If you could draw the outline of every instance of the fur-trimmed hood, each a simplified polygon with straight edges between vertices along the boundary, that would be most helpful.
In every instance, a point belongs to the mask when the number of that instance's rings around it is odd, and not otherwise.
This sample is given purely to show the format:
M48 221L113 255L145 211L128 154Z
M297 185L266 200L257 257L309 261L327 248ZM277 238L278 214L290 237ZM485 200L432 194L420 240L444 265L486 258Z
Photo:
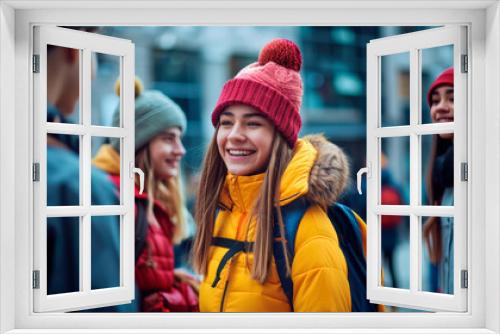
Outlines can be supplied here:
M300 197L304 196L312 203L325 207L330 205L337 200L344 190L347 184L349 175L349 166L347 158L341 149L321 135L311 135L298 140L295 146L292 158L282 176L280 190L280 206L285 205ZM239 176L228 174L225 185L219 199L222 207L232 208L234 204L244 211L249 210L258 194L264 178L264 174L248 176Z
M312 135L303 138L312 144L318 153L315 161L310 173L309 182L309 190L306 196L309 201L324 206L332 205L338 199L345 189L348 183L350 170L348 160L342 149L330 142L322 135Z

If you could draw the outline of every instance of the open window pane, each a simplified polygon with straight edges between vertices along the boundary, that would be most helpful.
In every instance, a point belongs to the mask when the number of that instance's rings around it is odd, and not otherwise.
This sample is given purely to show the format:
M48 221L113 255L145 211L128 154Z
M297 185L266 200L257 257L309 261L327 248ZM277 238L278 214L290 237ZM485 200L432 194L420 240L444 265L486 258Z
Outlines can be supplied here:
M454 206L453 190L454 182L454 146L452 133L441 133L443 134L421 136L422 178L422 193L421 205L446 206Z
M81 193L80 148L80 136L63 134L47 134L47 161L46 165L47 183L47 206L77 206L81 204ZM65 181L72 180L69 182Z
M381 143L380 176L381 183L380 194L380 204L385 205L409 205L409 199L407 194L410 190L410 146L409 137L389 137L380 139Z
M431 116L429 101L432 103L432 99L428 99L433 96L428 95L431 85L434 91L434 87L439 88L439 86L433 86L432 85L436 80L443 71L453 66L453 45L446 45L444 46L429 48L425 48L421 50L421 69L422 81L421 93L422 98L421 103L422 107L421 118L421 123L426 124L445 121L444 115L440 115L438 119L433 119ZM434 97L434 102L436 102L436 97Z
M453 236L454 226L453 217L421 217L422 234L423 238L422 249L422 291L450 294L454 294L454 240Z
M120 193L121 170L120 165L122 163L121 152L121 139L112 137L101 137L93 136L91 139L92 154L91 183L91 205L118 205L122 204ZM111 184L109 188L113 190L103 192L102 182Z
M92 290L116 287L120 287L120 255L119 251L120 247L120 216L92 216L91 219L91 287Z
M47 219L47 294L50 295L64 293L76 292L80 290L80 241L80 217L52 217Z
M381 221L381 251L382 259L383 281L381 286L403 289L410 289L409 281L410 265L409 240L409 218L406 216L384 215L380 217Z
M80 111L81 91L80 83L81 69L81 50L76 48L71 48L55 45L47 44L47 55L50 55L51 62L55 62L56 66L49 66L50 70L47 73L47 87L51 87L47 91L47 122L63 123L70 124L81 124L81 115ZM69 71L74 80L69 80L61 85L61 80L58 76L63 71ZM59 66L60 72L55 68Z
M410 67L410 56L409 52L387 55L381 57L381 85L382 89L381 110L381 127L408 125L410 117L409 109L410 83L409 79Z
M102 53L92 52L91 62L92 60L92 106L91 125L121 127L120 112L120 101L118 94L116 83L121 80L121 68L120 57Z

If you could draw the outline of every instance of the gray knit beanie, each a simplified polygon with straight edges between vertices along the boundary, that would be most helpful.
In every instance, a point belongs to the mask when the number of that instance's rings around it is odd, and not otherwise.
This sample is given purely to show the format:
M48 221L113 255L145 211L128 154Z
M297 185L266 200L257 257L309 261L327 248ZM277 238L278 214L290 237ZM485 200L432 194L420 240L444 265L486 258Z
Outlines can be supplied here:
M167 128L174 127L179 127L184 134L187 125L186 116L182 110L176 103L159 91L151 90L142 91L142 84L136 82L135 89L136 96L135 101L135 150L136 152L146 144L153 138ZM117 128L120 124L119 113L119 107L114 111L112 123ZM111 145L119 152L120 142L118 138L111 138Z

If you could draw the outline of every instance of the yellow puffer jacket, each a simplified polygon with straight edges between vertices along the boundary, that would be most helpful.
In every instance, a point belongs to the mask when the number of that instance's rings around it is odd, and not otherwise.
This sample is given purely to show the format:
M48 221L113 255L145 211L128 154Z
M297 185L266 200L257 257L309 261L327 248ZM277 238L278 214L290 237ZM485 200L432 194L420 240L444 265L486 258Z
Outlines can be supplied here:
M294 312L351 312L351 303L346 261L339 245L336 233L322 207L333 203L345 187L349 175L347 159L338 147L319 136L303 138L297 142L292 159L282 177L280 193L281 207L304 195L312 203L302 219L295 239L295 254L292 266L292 278L294 286ZM274 260L267 280L262 285L251 277L253 253L239 252L229 260L222 270L218 283L212 288L218 266L228 249L211 245L207 273L200 287L200 312L291 312L287 298L281 286ZM264 174L249 176L227 175L225 186L219 198L221 208L215 222L214 236L251 242L255 241L256 220L250 217L251 209L262 185Z

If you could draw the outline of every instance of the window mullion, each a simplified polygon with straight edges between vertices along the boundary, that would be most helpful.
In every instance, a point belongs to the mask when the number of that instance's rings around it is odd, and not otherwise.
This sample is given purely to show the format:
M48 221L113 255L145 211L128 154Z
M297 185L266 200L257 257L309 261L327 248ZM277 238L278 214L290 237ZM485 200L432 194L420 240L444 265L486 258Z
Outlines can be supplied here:
M120 97L121 123L126 135L122 138L121 146L123 154L121 156L121 177L122 187L125 191L121 192L122 202L125 208L129 208L129 214L121 216L121 249L120 266L122 270L120 277L121 286L129 287L134 285L134 267L135 261L133 249L130 245L134 245L134 175L129 168L135 164L135 148L134 144L135 134L134 116L135 112L134 87L133 83L135 76L134 66L135 62L134 51L132 50L124 54L120 61L121 80L121 86L124 92ZM133 295L133 289L130 290Z
M91 217L90 213L91 201L91 137L89 129L91 122L91 75L92 71L91 66L91 50L85 48L82 53L82 73L81 77L82 107L81 112L82 124L85 130L82 141L80 167L82 182L82 202L85 212L81 221L81 251L80 256L82 267L80 279L82 283L81 290L86 292L91 290Z
M82 136L85 134L89 134L93 136L108 137L118 138L126 135L126 131L121 128L98 126L86 127L82 125L78 124L58 123L47 123L47 132L53 134L62 134L77 135ZM80 111L82 108L80 105Z
M373 210L375 214L380 215L388 215L409 216L412 214L419 216L430 216L449 217L453 217L455 214L456 208L452 206L422 206L400 205L376 205Z
M419 247L420 243L419 234L418 217L414 210L419 204L420 185L419 152L419 138L415 130L410 135L410 205L412 213L410 216L410 291L414 293L418 292L419 286L420 268ZM419 88L420 84L419 57L419 50L414 48L410 52L410 129L415 129L419 123L420 117L420 99Z
M381 266L380 243L380 220L377 214L377 207L380 206L379 193L379 162L380 138L375 137L381 117L381 103L378 90L371 89L367 89L367 105L371 112L367 112L367 166L371 169L367 175L367 240L367 294L368 298L374 298L381 281L381 277L380 270ZM381 61L379 56L373 52L373 46L371 43L367 45L367 87L380 87L380 74L379 70Z
M438 123L420 124L397 126L385 127L377 128L375 131L375 135L378 137L393 137L408 136L413 133L420 135L429 135L443 133L450 133L455 131L455 122L447 122L445 123Z

